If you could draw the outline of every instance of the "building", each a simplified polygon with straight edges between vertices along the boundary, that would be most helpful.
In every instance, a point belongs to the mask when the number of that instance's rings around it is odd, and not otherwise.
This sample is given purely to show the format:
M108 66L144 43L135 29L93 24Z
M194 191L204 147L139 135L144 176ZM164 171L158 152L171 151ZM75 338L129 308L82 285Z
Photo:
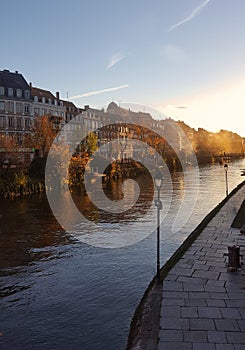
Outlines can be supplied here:
M14 74L8 70L0 71L0 133L11 135L16 134L20 147L22 142L23 136L26 132L30 132L33 116L33 109L32 104L31 89L29 85L21 74L17 70Z
M31 158L31 150L24 148L24 137L26 134L30 134L33 121L33 110L31 92L31 88L24 78L18 71L12 72L8 70L0 71L0 138L1 142L0 153L0 161L8 161L14 158L16 163L29 162ZM8 144L8 155L6 152L5 144L7 138L4 136L14 136L7 139L12 140L12 145Z
M32 100L33 112L33 117L40 116L49 116L53 123L54 129L58 131L61 129L65 122L65 117L66 109L63 101L59 97L59 92L57 92L55 97L50 91L42 89L36 87L32 87L32 85L30 82Z

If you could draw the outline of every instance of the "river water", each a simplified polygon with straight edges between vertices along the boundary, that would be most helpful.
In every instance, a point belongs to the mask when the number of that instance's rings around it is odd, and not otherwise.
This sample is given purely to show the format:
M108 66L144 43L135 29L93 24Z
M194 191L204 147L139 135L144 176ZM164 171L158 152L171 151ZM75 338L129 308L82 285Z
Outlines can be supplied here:
M0 200L0 350L20 349L27 350L42 349L77 350L117 350L124 349L132 315L146 288L156 272L156 236L155 231L144 239L132 245L114 249L109 249L91 246L83 242L81 229L74 235L66 233L58 224L51 211L45 194L9 201ZM161 227L161 265L167 260L188 235L199 223L225 196L225 174L222 164L200 167L200 182L199 193L195 207L191 216L184 227L176 233L171 233L171 226L183 196L184 187L187 192L193 191L192 183L183 183L183 174L175 172L172 176L173 191L170 209ZM142 222L140 229L152 225L155 220L155 208L149 209L153 196L153 184L146 175L138 179L140 188L145 189L134 210L120 217L120 221L113 215L104 215L94 208L83 193L74 193L73 197L77 205L90 220L101 220L105 229L113 226L117 231L130 230L132 221ZM245 167L245 160L240 160L229 164L228 174L229 191L238 185L243 179L240 175L240 169ZM120 182L116 181L104 188L110 199L120 199ZM168 200L167 193L163 185L161 196L164 202Z

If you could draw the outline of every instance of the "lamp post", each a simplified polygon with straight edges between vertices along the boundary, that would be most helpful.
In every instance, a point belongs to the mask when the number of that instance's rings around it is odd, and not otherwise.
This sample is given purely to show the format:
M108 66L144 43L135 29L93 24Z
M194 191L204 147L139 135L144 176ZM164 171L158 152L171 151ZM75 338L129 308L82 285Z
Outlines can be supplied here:
M228 164L224 164L225 175L226 185L226 196L228 196Z
M158 171L155 176L154 178L155 186L157 190L157 198L155 201L155 205L157 208L157 281L160 282L160 211L162 208L162 203L160 199L160 190L162 186L162 183L163 177L160 171Z

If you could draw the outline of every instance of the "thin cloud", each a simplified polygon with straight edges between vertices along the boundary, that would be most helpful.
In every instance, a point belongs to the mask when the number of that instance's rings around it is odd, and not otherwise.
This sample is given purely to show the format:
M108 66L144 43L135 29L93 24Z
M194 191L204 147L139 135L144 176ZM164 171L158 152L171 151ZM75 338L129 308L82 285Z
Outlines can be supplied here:
M70 99L77 99L90 96L97 95L109 92L114 91L121 89L126 88L129 86L127 85L123 85L121 86L115 87L99 90L91 92L85 93L83 94L70 97Z
M170 61L178 62L184 60L186 56L184 52L180 47L173 45L168 45L164 47L164 54L166 58Z
M195 8L190 15L186 18L180 21L169 28L168 31L169 32L173 30L187 22L191 20L199 14L202 10L210 1L211 0L205 0L202 4Z
M126 55L119 52L115 54L111 57L109 62L106 68L107 69L111 68L112 67L116 64L122 60L126 57Z

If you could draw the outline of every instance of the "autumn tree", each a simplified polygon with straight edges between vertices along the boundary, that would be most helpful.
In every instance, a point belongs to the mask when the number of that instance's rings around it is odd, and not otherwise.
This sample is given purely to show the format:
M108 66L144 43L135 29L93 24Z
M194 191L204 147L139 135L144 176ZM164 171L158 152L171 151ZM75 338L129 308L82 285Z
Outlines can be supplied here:
M39 117L35 117L34 124L31 131L32 131L29 137L28 144L32 147L39 151L39 154L41 158L47 155L57 132L53 127L53 123L48 116L37 116Z
M4 155L5 160L11 160L15 163L16 163L18 156L19 145L17 140L16 135L8 135L4 134L0 136L0 148Z

